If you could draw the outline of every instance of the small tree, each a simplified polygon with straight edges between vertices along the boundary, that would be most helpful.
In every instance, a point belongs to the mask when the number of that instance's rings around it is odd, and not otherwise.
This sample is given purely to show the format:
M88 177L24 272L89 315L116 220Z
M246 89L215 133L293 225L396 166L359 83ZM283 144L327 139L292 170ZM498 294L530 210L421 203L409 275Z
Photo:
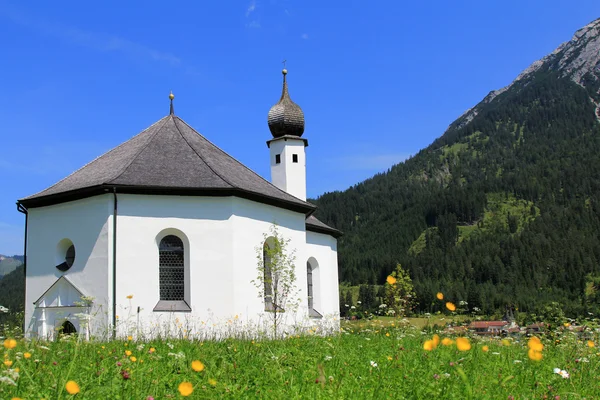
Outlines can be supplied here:
M388 312L393 314L398 317L404 316L413 309L416 302L416 296L411 279L408 273L402 268L400 264L397 264L396 270L388 276L385 286L385 296L388 308Z
M271 322L274 337L278 337L280 326L286 311L291 312L296 310L300 300L296 296L298 292L295 283L296 279L295 250L289 251L288 246L291 240L281 236L275 224L270 229L270 234L264 234L263 243L256 247L257 268L258 276L251 282L258 288L259 296L265 300L265 311Z

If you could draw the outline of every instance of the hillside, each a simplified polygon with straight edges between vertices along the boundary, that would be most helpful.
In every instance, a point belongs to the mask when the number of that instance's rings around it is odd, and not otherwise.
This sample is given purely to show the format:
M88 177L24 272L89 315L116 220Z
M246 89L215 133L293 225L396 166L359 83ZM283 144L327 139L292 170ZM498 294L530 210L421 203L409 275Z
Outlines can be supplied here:
M4 276L15 270L17 267L23 263L24 257L16 255L11 257L2 255L0 253L0 280Z
M455 301L463 300L489 313L512 305L524 311L536 311L550 301L559 301L570 315L599 310L596 295L600 274L600 83L600 23L600 18L576 32L572 39L525 70L507 87L494 91L455 121L439 139L410 159L342 192L327 193L315 200L319 207L317 217L343 231L346 235L339 240L340 281L351 283L382 283L398 261L403 264L414 279L420 310L427 311L436 292L441 291Z

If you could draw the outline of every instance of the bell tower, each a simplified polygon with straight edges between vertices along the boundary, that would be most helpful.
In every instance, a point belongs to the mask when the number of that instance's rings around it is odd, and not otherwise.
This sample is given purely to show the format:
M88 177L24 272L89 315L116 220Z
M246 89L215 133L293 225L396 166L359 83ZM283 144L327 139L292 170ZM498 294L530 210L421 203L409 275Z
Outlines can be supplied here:
M302 109L292 101L289 95L286 77L288 71L283 68L283 86L281 98L270 110L268 114L268 125L273 138L266 142L270 150L271 182L277 187L302 200L306 201L306 160L305 149L308 145L308 141L301 137L304 131L305 122Z

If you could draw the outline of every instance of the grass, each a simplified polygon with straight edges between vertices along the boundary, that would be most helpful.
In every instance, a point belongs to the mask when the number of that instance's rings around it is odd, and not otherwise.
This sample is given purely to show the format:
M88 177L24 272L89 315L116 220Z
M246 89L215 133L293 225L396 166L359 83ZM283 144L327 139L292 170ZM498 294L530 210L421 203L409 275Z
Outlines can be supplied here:
M361 399L429 399L433 398L458 399L556 398L597 398L599 392L600 364L598 351L562 327L555 335L556 340L544 339L543 359L539 362L528 360L526 338L511 341L508 346L498 339L469 338L472 348L467 351L459 351L455 345L439 346L431 351L425 351L422 344L432 336L397 320L386 319L359 327L356 323L344 324L340 335L325 338L315 334L278 340L245 340L231 339L219 341L153 340L148 342L120 341L101 343L70 340L48 343L19 340L15 348L4 350L4 359L13 365L0 365L0 398L47 399L148 399L181 398L178 388L182 382L190 382L194 391L188 398L253 398L276 399L286 398ZM65 384L75 380L81 391L74 396L67 393ZM194 371L191 366L194 360L200 360L205 368L200 372ZM565 370L571 375L567 379L554 372L554 368ZM16 387L6 380L10 375L15 379ZM31 353L31 358L25 358L25 352Z

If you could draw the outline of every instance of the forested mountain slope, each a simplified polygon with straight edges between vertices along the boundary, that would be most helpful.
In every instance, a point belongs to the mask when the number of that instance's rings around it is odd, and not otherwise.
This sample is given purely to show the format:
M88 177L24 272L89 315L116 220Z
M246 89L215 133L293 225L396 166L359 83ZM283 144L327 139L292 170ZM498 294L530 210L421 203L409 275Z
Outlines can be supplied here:
M596 295L600 273L600 24L600 18L575 33L573 39L527 69L508 87L490 93L485 99L454 122L439 139L410 159L343 192L326 193L314 201L319 205L316 217L346 233L339 241L340 280L351 283L382 283L398 261L409 271L414 281L420 310L428 310L437 290L456 301L462 300L489 313L511 305L525 311L535 311L549 301L559 301L570 315L599 310Z

